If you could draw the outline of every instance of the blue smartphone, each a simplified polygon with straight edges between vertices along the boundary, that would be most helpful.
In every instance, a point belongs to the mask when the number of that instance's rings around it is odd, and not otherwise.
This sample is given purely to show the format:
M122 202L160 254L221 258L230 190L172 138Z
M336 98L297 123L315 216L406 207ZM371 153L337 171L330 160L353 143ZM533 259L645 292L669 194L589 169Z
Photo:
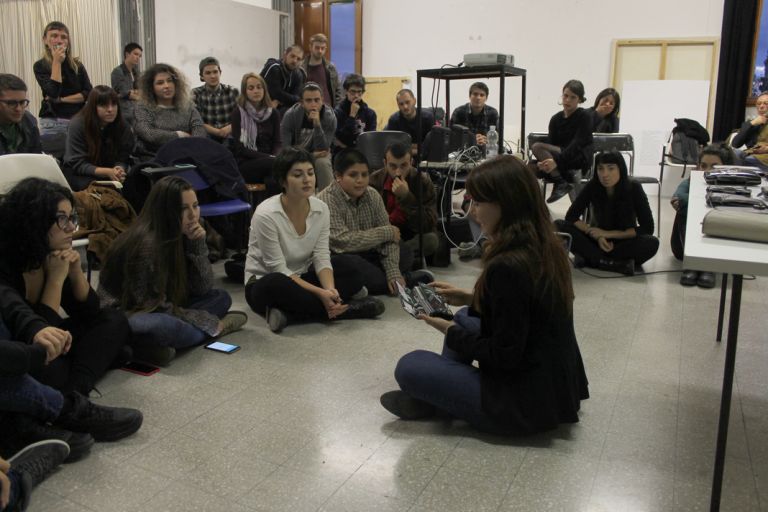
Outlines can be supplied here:
M216 351L226 353L232 353L240 349L241 347L237 345L229 344L217 341L209 344L204 348Z

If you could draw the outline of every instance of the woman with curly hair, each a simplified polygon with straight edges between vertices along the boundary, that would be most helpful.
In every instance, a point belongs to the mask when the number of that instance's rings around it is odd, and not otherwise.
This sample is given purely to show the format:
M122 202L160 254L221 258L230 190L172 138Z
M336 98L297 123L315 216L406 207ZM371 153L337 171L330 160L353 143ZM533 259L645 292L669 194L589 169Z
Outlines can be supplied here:
M189 98L189 89L186 79L180 71L167 64L157 63L142 74L139 85L141 99L136 107L134 128L138 137L139 152L146 156L153 156L162 145L172 140L183 137L206 137L207 135L200 115Z
M122 117L118 95L110 86L98 85L90 92L86 105L80 113L73 118L69 126L64 162L68 180L75 190L83 190L92 180L108 180L124 182L128 168L128 162L135 143L135 138L132 131Z
M36 79L42 90L43 98L39 114L41 134L65 130L69 120L81 110L92 87L88 74L80 59L74 56L69 29L63 22L54 21L47 24L43 32L44 53L41 59L34 63L33 68Z
M94 385L116 359L128 337L129 329L125 316L117 311L101 309L98 298L83 274L78 253L72 247L73 235L79 225L71 191L60 185L38 178L26 178L13 187L0 201L0 315L13 340L44 346L47 354L45 367L30 374L41 382L62 391L77 391L87 396ZM59 314L60 308L66 312L66 319Z
M501 156L476 167L467 178L467 190L472 196L474 213L488 239L484 247L482 272L472 290L463 290L441 281L431 285L452 304L470 306L470 314L480 319L480 330L464 323L422 315L421 319L445 335L442 354L418 349L402 357L395 368L395 377L401 389L381 395L382 406L402 419L428 418L440 412L465 421L478 430L499 434L529 434L555 428L561 423L577 423L580 401L588 398L587 380L574 331L572 304L574 297L567 255L554 231L551 218L534 175L523 162L512 156Z
M188 181L176 176L168 176L159 180L153 187L137 220L112 243L100 275L99 293L103 305L119 308L127 313L134 334L132 342L137 356L165 366L175 357L176 349L198 345L213 337L220 337L240 329L248 319L244 312L228 311L232 303L230 295L224 290L213 288L213 274L205 241L206 232L200 223L200 211L196 195Z

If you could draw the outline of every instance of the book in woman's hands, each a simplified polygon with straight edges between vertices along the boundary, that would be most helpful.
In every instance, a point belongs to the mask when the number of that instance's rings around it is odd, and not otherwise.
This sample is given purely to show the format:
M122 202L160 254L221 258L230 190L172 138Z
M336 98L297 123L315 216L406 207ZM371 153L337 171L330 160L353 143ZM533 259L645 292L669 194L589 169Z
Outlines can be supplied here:
M415 318L422 314L429 316L438 317L450 320L453 318L453 314L449 308L444 298L431 287L425 284L421 283L409 289L404 287L397 282L398 292L403 309Z

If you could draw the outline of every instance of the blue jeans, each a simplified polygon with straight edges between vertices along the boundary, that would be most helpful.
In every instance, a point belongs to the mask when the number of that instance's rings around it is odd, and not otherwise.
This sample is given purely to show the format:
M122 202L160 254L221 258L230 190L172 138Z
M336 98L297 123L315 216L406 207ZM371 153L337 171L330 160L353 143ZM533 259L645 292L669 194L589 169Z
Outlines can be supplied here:
M453 321L458 325L471 332L479 333L481 328L481 318L469 314L469 308L465 306L457 310L454 315ZM445 351L447 348L443 347Z
M157 345L184 348L195 346L204 342L209 337L206 333L182 319L171 314L163 313L140 313L130 316L128 321L134 334L132 342L142 345ZM226 291L218 289L212 289L203 296L191 297L186 309L204 310L220 318L226 315L232 304L232 299Z
M428 403L456 418L464 420L477 430L497 434L508 434L510 429L506 428L483 411L481 400L481 374L479 369L473 366L471 358L463 357L444 344L442 354L418 349L405 355L399 361L395 370L395 378L403 391L412 397Z
M39 382L30 376L26 374L21 376L8 376L0 375L0 411L25 414L40 420L51 422L57 418L63 406L64 399L61 392Z

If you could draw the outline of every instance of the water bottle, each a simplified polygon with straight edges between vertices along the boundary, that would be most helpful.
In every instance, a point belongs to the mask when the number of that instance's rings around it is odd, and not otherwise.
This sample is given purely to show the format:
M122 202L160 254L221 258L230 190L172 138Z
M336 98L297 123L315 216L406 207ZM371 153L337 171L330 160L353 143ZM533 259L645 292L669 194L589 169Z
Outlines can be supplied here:
M490 159L496 157L498 154L498 150L499 136L495 128L497 128L493 124L487 134L486 154L486 158Z

